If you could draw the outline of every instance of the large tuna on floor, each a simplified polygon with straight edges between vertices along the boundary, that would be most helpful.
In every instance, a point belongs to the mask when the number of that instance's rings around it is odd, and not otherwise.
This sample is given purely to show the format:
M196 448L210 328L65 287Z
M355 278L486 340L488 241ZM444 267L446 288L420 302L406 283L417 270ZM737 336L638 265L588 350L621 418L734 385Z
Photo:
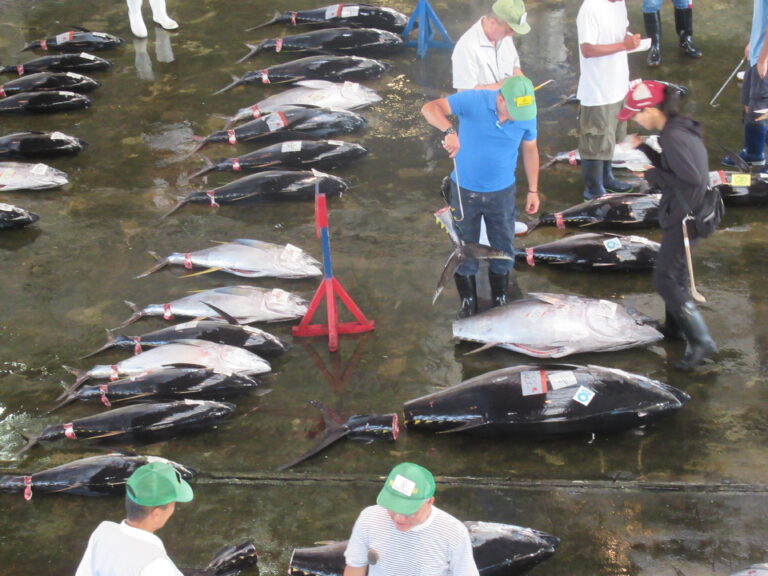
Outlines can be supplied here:
M137 468L150 462L166 462L173 466L184 480L191 480L197 475L196 471L180 464L157 456L131 455L113 453L79 459L45 470L28 475L8 475L0 476L0 493L23 493L26 500L30 500L34 493L57 493L87 496L107 496L125 494L125 482Z
M60 90L83 93L91 91L100 86L99 82L80 74L72 72L42 72L23 76L0 85L0 97L10 96L23 92Z
M0 136L0 157L20 157L24 158L43 157L51 157L77 154L87 147L87 142L60 132L47 132L25 131Z
M326 27L346 26L372 28L391 31L399 34L403 32L409 20L406 15L388 7L357 3L347 3L343 4L334 4L318 8L277 12L271 20L246 30L251 31L273 24L300 25L308 25Z
M609 234L585 233L565 237L554 241L518 250L515 255L517 260L526 262L530 267L542 263L568 269L588 271L594 270L623 271L646 271L654 268L660 244L640 236L624 236Z
M0 229L8 229L25 227L39 220L38 215L16 206L5 203L0 203Z
M43 56L21 64L5 66L0 66L0 73L14 73L20 76L47 71L67 72L68 71L87 72L108 69L112 64L110 61L88 53L84 52L78 54L71 54L69 53Z
M768 174L762 173L756 173L746 176L742 173L719 171L710 173L710 182L720 193L725 205L730 206L755 206L768 204ZM738 182L738 178L746 178L749 183L745 185Z
M583 433L609 432L642 426L679 410L690 399L686 393L664 383L620 370L590 365L545 364L516 366L489 372L433 393L406 402L403 409L405 426L410 429L440 432L462 432L491 437L510 437Z
M612 351L647 345L662 339L663 335L654 327L651 319L614 301L561 294L541 293L530 293L527 298L516 300L504 306L496 307L476 315L453 321L453 336L458 339L485 344L480 349L496 346L538 358L558 358L577 353Z
M60 52L70 52L93 51L115 48L125 43L123 39L107 33L91 31L84 28L77 27L76 29L64 32L48 38L33 41L26 45L21 51L26 51L35 49L59 51Z
M551 557L560 543L557 537L529 528L512 525L477 521L466 521L465 525L469 531L475 562L481 576L517 576ZM345 566L344 553L348 541L342 541L309 548L297 548L293 550L288 572L290 576L342 576Z
M536 225L531 227L529 231L540 225L556 225L559 229L568 226L623 229L630 228L643 228L658 227L658 213L661 194L624 193L626 194L608 194L592 200L584 202L559 212L543 214Z
M40 190L60 187L68 184L67 174L50 166L40 163L0 162L0 191L4 192L16 190Z
M302 80L294 83L294 87L268 97L250 106L240 109L232 119L236 121L279 110L283 110L290 106L303 106L347 110L355 110L381 101L381 97L372 89L355 82L332 82L324 80Z
M74 92L59 90L46 91L24 92L0 99L0 113L23 114L53 113L84 109L90 107L92 103L91 99L84 95Z
M645 153L626 142L620 142L615 145L614 153L612 159L612 168L624 168L633 171L640 172L648 169L653 166ZM546 168L557 162L567 162L572 165L580 163L581 159L578 149L565 152L559 152L553 156L549 156L549 161L541 167ZM645 141L651 146L659 150L658 141L658 136L652 135Z

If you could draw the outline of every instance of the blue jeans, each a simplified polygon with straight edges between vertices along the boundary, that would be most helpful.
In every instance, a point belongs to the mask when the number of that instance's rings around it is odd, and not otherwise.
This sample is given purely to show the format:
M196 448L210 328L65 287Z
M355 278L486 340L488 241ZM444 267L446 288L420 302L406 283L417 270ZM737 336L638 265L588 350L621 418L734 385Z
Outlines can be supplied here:
M488 239L491 247L514 256L515 206L515 185L495 192L475 192L461 187L461 204L459 204L459 193L455 183L451 180L451 207L455 226L460 237L466 243L477 243L480 235L481 220L485 219ZM489 259L489 271L494 274L504 274L513 268L515 260ZM480 263L475 258L464 262L457 268L456 273L465 276L476 275Z
M650 13L659 11L663 3L663 0L643 0L642 11L644 13ZM678 9L693 8L693 0L672 0L674 7Z

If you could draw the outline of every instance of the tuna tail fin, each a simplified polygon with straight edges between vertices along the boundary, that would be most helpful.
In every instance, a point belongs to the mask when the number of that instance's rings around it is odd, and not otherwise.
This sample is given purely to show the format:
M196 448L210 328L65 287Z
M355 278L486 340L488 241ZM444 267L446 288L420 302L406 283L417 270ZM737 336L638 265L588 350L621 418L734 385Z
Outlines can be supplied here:
M107 342L98 349L83 356L79 357L80 360L93 356L99 353L112 347L116 344L117 339L113 336L109 329L105 329L107 336Z
M434 305L437 299L443 290L448 281L453 275L456 269L462 260L462 252L458 246L451 254L446 262L436 285L435 291L433 295L432 304Z
M212 171L215 169L215 165L208 157L203 154L198 155L205 161L205 166L200 170L196 172L189 176L189 179L199 177Z
M191 194L186 197L181 199L167 212L161 216L161 219L165 219L172 214L188 203L191 197Z
M28 436L24 435L21 431L16 430L17 433L22 436L22 437L27 443L20 451L15 454L14 459L20 456L36 445L39 441L39 435Z
M145 277L167 266L169 262L167 258L162 258L156 253L152 251L148 251L151 256L156 260L156 264L139 275L138 275L133 278L137 279Z
M68 391L63 394L65 394L63 399L55 405L49 410L41 415L46 416L63 407L73 402L74 402L75 398L74 394Z
M244 30L247 32L262 28L267 26L281 21L281 13L278 11L276 11L272 19L256 26Z
M338 416L329 408L322 403L313 401L311 404L320 409L326 424L326 428L321 439L313 447L297 458L288 463L282 465L276 470L281 471L289 469L310 458L349 434L350 430L346 425L340 424Z
M133 314L125 321L114 329L115 330L121 329L131 324L139 319L144 316L144 315L140 308L135 304L131 302L126 300L125 303L133 310Z
M63 366L69 373L76 376L75 382L56 398L57 401L61 401L70 396L86 381L90 378L87 372L73 367Z
M547 154L548 161L540 167L540 171L548 168L554 164L555 164L557 160L556 157L551 155Z
M193 139L196 143L195 147L184 157L184 159L188 158L197 153L209 142L206 137L199 136L197 135L193 135Z
M20 50L18 51L21 52L28 51L33 49L40 48L41 44L40 41L33 41Z
M234 75L230 75L233 81L228 85L212 94L216 95L221 94L241 84L243 79Z
M249 48L249 53L245 56L238 60L237 63L241 63L251 58L257 54L262 50L264 46L264 41L256 45L247 43L244 44Z

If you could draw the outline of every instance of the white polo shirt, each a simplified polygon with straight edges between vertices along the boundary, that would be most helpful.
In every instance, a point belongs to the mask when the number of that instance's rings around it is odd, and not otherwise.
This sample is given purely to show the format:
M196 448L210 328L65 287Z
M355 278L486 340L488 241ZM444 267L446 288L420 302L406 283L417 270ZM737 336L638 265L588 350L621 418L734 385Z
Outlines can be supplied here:
M459 90L471 89L478 85L492 84L513 75L515 68L520 68L520 59L511 36L505 37L495 45L488 39L483 30L481 18L462 35L456 44L452 54L453 88Z

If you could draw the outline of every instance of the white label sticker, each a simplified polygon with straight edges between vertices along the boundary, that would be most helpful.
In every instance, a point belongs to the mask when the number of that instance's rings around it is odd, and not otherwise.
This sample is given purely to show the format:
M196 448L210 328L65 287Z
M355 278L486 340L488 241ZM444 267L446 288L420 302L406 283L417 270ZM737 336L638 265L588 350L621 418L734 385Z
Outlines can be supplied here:
M301 151L302 147L302 141L296 140L298 141L288 141L283 143L281 147L281 152L285 153L288 152L297 152Z
M639 243L644 245L648 245L650 242L647 238L639 236L632 235L628 237L630 241L635 243Z
M327 140L327 142L329 145L337 146L341 146L345 143L344 142L336 140L330 140L331 139Z
M288 301L289 293L283 290L279 289L274 289L267 295L272 303L284 303Z
M580 386L573 398L573 400L587 407L591 402L595 395L594 391L584 386Z
M14 169L10 168L6 168L1 171L0 172L0 179L5 179L12 178L15 174L16 173Z
M325 16L326 21L330 19L336 18L339 12L340 4L336 4L334 5L330 5L326 7Z
M617 250L621 249L622 245L620 240L617 238L609 238L605 240L604 239L603 244L607 252L613 252Z
M94 61L98 58L97 57L88 53L83 52L80 55L82 58Z
M347 18L354 17L358 16L360 7L357 5L350 6L343 6L341 10L340 17L343 18Z
M72 39L72 32L67 32L56 35L55 39L55 43L57 44L61 44L67 42Z
M521 391L523 396L537 395L547 393L547 388L546 373L542 371L524 371L520 373L521 385Z
M724 183L722 176L723 175L721 171L713 171L709 173L709 187L713 187Z
M605 300L600 300L598 304L598 308L597 313L601 316L609 318L613 318L614 317L618 307L617 303Z
M284 117L281 113L277 112L268 115L265 117L265 121L270 131L275 131L284 128L287 124Z
M35 164L31 170L32 175L40 176L45 175L47 172L49 167L45 164L39 163L40 164Z
M575 385L578 383L575 373L572 371L560 371L556 372L549 372L547 375L551 386L553 390L557 390Z
M52 132L50 135L50 139L53 140L69 140L68 136L60 132Z
M391 488L396 491L408 497L413 495L416 487L414 482L403 476L398 474L394 478L391 483Z
M281 254L281 259L290 262L294 262L298 261L301 257L302 253L301 249L291 244L287 244Z

